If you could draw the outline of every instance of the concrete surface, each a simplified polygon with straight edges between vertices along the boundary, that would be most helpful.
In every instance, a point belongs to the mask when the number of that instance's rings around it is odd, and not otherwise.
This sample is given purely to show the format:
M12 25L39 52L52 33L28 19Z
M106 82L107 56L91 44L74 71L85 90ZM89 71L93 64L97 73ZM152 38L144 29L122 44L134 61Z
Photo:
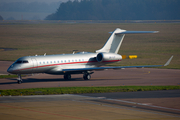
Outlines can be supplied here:
M68 94L64 95L49 95L27 96L19 96L11 97L13 96L0 97L0 112L1 120L15 119L22 120L36 119L41 120L57 119L76 120L107 120L130 119L135 119L139 120L143 119L157 119L161 120L168 119L166 120L172 119L170 120L180 119L180 110L171 108L168 109L165 107L153 105L142 104L135 102L130 102L124 99L115 99L107 97L106 94L99 94L99 97L92 95L91 96L87 94L81 95L73 95ZM145 93L139 92L136 97L140 96ZM122 96L122 93L116 93L116 96ZM162 94L166 94L168 98L168 93L161 92ZM176 92L180 92L180 91L173 91ZM177 97L176 95L172 97ZM151 97L153 96L148 96Z

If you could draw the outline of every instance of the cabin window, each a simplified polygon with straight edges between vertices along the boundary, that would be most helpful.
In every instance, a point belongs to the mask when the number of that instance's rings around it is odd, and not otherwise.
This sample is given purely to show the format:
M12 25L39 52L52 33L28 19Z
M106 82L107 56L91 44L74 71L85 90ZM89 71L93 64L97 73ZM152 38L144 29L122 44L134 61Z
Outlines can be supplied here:
M71 61L74 62L74 60Z
M63 61L66 63L66 60Z
M67 61L70 62L70 60Z
M52 61L49 62L52 63Z
M56 62L59 63L59 61Z
M45 64L45 62L42 63Z
M48 65L48 60L47 63Z
M78 61L76 60L75 60L76 62Z
M78 60L81 61L81 59Z
M41 64L41 62L38 63Z
M63 60L61 60L61 63L63 63Z
M84 61L84 59L81 60Z

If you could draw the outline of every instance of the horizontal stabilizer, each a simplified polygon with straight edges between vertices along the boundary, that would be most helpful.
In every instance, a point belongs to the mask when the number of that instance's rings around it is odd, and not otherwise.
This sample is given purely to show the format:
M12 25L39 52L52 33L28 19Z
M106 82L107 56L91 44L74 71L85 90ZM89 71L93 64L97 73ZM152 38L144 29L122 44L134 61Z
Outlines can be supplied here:
M115 33L115 35L122 34L135 34L148 33L158 33L160 31L122 31L124 32Z
M117 54L119 50L125 36L125 34L133 34L148 33L156 33L159 31L129 31L118 28L116 29L112 32L108 32L112 34L111 35L105 44L101 49L97 50L96 49L96 53L104 52L109 53L115 53Z

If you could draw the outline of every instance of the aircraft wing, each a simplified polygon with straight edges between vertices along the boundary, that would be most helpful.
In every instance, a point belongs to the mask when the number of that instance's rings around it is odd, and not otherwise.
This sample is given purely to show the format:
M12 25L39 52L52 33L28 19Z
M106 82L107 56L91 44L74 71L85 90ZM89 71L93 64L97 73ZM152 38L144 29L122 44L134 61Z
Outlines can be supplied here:
M134 66L120 66L106 67L99 67L85 68L78 68L68 69L64 69L61 71L66 72L81 71L85 71L100 70L113 69L117 69L132 68L138 68L153 67L160 67L169 65L169 64L171 61L173 57L172 55L171 58L163 65L148 65Z

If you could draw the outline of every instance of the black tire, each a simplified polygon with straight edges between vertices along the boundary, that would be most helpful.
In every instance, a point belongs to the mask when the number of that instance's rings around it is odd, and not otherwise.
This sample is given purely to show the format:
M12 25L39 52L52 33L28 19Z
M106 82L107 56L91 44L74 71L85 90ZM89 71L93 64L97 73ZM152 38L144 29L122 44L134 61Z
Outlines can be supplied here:
M89 74L84 74L83 77L84 80L90 80L91 79L91 75Z
M17 83L20 84L23 82L20 80L18 80Z
M64 79L66 80L70 80L71 79L71 75L70 74L66 74L65 76L64 74Z

